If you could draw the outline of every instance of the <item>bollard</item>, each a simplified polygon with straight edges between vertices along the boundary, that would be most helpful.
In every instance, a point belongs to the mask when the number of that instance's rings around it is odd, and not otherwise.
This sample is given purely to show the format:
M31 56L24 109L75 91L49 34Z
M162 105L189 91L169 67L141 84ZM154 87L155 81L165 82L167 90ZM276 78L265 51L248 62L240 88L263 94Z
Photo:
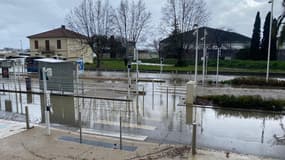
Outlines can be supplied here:
M195 155L196 153L196 123L193 123L192 136L192 155Z
M29 120L29 115L28 106L25 106L26 120L26 129L30 129Z
M80 143L82 143L82 128L81 115L81 111L79 111L78 115L79 123L80 137Z

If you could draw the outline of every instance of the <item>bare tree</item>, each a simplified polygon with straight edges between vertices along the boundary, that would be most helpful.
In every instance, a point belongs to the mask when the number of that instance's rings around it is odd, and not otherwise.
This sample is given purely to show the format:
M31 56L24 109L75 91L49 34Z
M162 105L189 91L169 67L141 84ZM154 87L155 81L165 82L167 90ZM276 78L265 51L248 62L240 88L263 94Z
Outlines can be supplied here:
M166 4L165 5L162 9L162 15L163 13L161 28L165 33L171 36L172 36L172 40L174 43L175 49L174 49L177 53L178 51L177 58L178 60L177 65L181 65L182 63L182 58L183 52L189 48L189 44L186 43L186 39L183 34L179 33L184 33L193 29L194 24L202 25L206 23L208 19L209 13L208 13L206 8L206 4L204 0L167 0Z
M279 45L282 45L285 41L285 24L284 26L283 21L285 17L285 0L283 0L282 3L283 10L282 14L278 17L277 28L277 35L279 32L279 30L281 30L280 33Z
M152 45L152 46L155 50L156 52L160 54L160 46L159 42L160 44L160 39L154 39Z
M159 54L159 58L160 56L160 41L163 39L157 38L154 39L147 44L147 47L152 48L155 52Z
M167 32L165 33L171 34L175 28L176 27L181 33L186 32L192 29L193 29L194 24L203 25L207 22L209 15L206 8L206 4L204 0L167 0L166 4L165 5L162 9L162 15L163 13L162 22L163 27L162 29Z
M108 36L111 30L111 26L110 23L111 21L110 16L110 12L112 8L110 6L108 0L83 0L81 4L73 9L68 15L66 18L69 27L74 31L82 34L86 36L85 40L81 42L84 43L91 47L92 51L96 54L97 64L96 63L96 68L100 68L100 62L102 55L102 51L104 47L107 40L107 36Z
M129 43L127 42L133 42L136 46L136 44L140 39L146 30L147 27L150 22L151 17L151 13L147 10L145 4L143 0L133 1L129 2L129 0L121 0L120 6L117 9L113 17L114 18L113 22L114 22L115 29L119 35L122 39L122 41L126 46L126 48L128 48L127 44Z

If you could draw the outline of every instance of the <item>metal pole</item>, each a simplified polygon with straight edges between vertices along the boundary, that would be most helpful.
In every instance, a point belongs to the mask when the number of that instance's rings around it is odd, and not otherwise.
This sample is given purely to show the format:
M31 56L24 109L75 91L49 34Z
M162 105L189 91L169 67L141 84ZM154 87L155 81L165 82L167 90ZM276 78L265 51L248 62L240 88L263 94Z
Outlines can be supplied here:
M82 143L82 126L81 115L81 111L79 111L78 116L79 122L80 136L80 143Z
M271 47L272 31L273 16L273 12L274 0L272 0L268 3L271 3L271 9L270 24L269 37L268 50L267 65L266 80L267 83L269 79L269 73L270 61Z
M120 113L120 150L122 150L122 123L121 110Z
M161 57L160 59L160 78L161 78L163 70L163 62Z
M83 95L82 100L82 108L84 108L84 84L82 80L82 97ZM81 111L81 110L80 109L80 111Z
M134 50L136 57L136 94L138 94L138 84L139 72L138 59L138 55L139 57L138 52L135 48Z
M16 64L15 63L17 62L14 61L13 65L14 79L14 83L15 91L17 91L17 87L16 76L17 76L16 73L16 69L15 71ZM18 96L17 92L15 92L16 104L17 110L17 114L18 112L18 108L19 110L18 105Z
M218 48L217 53L217 63L216 76L216 86L218 83L219 69L219 60L220 52L220 48Z
M204 30L204 40L203 55L203 72L202 83L204 87L205 77L205 70L206 56L206 35L207 37L206 27Z
M28 106L25 106L26 120L26 129L30 129L29 120L29 115Z
M196 153L196 125L197 127L196 122L193 123L193 128L192 133L193 131L192 136L192 155L195 155Z
M50 117L49 113L50 113L47 108L48 107L47 100L48 99L47 96L47 87L46 76L46 72L47 72L45 67L43 67L42 70L43 83L44 93L44 99L45 115L45 120L47 127L47 135L48 135L52 134L50 132Z
M128 66L128 98L130 98L130 89L131 85L130 74L130 68Z
M168 98L169 90L167 85L167 90L166 97L167 109L168 107Z
M199 45L198 47L199 43L199 29L197 25L196 34L196 46L195 61L195 77L194 81L197 82L197 73L198 71L197 72L198 68L198 51L199 47L198 49Z
M79 69L78 71L79 64L77 64L76 67L76 91L77 97L79 94ZM77 104L78 110L80 110L79 103L80 98L78 96L77 100Z
M154 109L154 82L152 80L152 109Z
M143 117L144 115L144 103L145 93L144 89L145 90L143 85L143 103L142 101L143 105Z
M208 75L207 71L208 73L208 62L209 56L207 52L206 55L206 61L205 74L205 76L206 80L208 76L206 75Z
M174 95L176 95L176 80L174 80Z
M20 93L19 94L20 98L19 96L21 110L21 114L23 114L23 110L22 99L21 88L21 84L19 76L18 77L19 91Z

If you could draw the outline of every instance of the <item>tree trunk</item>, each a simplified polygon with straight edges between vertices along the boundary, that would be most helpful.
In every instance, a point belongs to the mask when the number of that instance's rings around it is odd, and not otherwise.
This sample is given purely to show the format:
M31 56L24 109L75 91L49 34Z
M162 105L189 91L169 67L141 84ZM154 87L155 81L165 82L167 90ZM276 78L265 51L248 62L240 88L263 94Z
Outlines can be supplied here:
M100 58L100 54L95 54L97 55L96 60L96 69L99 69L101 65L100 66L101 59Z

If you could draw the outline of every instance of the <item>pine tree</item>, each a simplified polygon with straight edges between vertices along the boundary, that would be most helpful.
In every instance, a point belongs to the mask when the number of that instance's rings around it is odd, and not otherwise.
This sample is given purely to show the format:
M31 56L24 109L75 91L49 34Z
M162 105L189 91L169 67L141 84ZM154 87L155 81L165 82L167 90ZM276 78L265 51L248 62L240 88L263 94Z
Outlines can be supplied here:
M260 52L259 54L260 50L260 37L261 39L260 35L261 31L260 30L261 25L260 12L257 12L257 14L255 20L253 31L251 42L250 57L250 58L254 60L258 60L261 59Z
M263 37L261 47L261 59L263 60L267 60L268 49L269 37L270 24L271 12L269 12L266 17L265 20L263 30Z

